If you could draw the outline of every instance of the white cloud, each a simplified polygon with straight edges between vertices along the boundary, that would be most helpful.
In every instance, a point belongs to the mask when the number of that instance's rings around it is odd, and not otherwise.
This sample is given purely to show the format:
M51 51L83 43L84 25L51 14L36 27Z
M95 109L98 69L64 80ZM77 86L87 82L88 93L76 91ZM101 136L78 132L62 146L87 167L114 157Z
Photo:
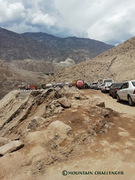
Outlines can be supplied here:
M43 31L47 30L51 33L59 35L77 36L82 37L87 37L98 40L108 43L119 43L135 35L135 23L134 19L135 15L135 5L134 0L88 0L81 1L75 0L33 0L35 1L27 0L0 0L0 5L1 9L0 14L0 27L7 27L11 30L19 32L32 31Z
M111 8L113 9L106 14L103 14L101 18L97 19L87 30L88 36L94 39L97 39L106 42L117 41L121 42L125 40L127 39L125 38L131 37L135 35L135 31L133 31L133 30L135 26L135 21L134 23L133 18L135 15L135 5L131 6L126 4L119 4L119 6L115 7L115 6Z
M64 4L63 0L55 0L56 6L60 13L63 21L61 21L61 26L69 28L70 26L70 29L73 35L77 35L76 34L80 36L84 34L84 35L89 37L89 38L98 40L103 41L108 43L115 42L121 42L127 38L131 37L135 35L135 31L133 30L135 26L135 22L132 17L135 17L135 4L133 0L118 0L120 1L114 0L101 0L103 1L97 0L86 0L78 2L77 0L70 0L68 1Z
M31 0L26 0L28 1L23 0L19 0L21 1L19 2L16 0L12 1L10 0L6 0L4 1L0 0L0 5L1 9L0 14L0 26L5 27L5 28L8 27L8 29L13 30L17 30L17 32L24 32L27 28L27 31L33 31L35 30L40 31L40 28L49 28L52 26L54 26L55 22L56 21L54 16L53 15L49 15L44 8L44 5L42 5L43 1L41 0L36 0L32 2Z
M36 12L38 13L33 13L29 18L31 19L31 23L35 25L44 25L47 26L45 25L49 26L53 26L55 23L55 18L50 16L48 15L50 14L43 14L40 12Z
M0 9L1 7L0 14L0 23L8 21L13 21L19 17L23 17L24 15L24 6L19 2L15 2L9 3L6 1L2 1L0 0Z
M54 18L52 18L47 14L43 15L45 14L40 14L36 15L36 16L32 21L33 24L39 24L40 25L41 24L46 25L50 25L50 26L54 25L54 21L55 23Z

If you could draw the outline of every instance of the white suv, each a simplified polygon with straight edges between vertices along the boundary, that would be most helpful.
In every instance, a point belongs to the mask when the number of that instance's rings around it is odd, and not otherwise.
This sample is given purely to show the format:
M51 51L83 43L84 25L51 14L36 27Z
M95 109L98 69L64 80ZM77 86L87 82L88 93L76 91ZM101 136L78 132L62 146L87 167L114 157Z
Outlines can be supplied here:
M113 80L111 79L104 79L102 82L101 88L101 92L109 92L110 87L113 82Z
M118 102L122 100L127 101L128 101L130 106L132 106L135 102L135 80L133 80L125 82L117 92L117 100Z

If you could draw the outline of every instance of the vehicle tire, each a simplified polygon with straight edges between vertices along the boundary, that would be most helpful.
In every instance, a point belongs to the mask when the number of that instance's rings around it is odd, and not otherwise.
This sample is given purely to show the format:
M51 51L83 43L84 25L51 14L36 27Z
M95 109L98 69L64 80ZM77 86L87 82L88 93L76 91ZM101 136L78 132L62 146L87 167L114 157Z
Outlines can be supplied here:
M101 90L102 93L104 93L104 90Z
M120 102L121 101L119 96L117 94L117 102Z
M133 106L133 102L131 97L129 95L128 100L128 102L130 106Z
M116 97L114 93L112 95L113 99L117 98Z

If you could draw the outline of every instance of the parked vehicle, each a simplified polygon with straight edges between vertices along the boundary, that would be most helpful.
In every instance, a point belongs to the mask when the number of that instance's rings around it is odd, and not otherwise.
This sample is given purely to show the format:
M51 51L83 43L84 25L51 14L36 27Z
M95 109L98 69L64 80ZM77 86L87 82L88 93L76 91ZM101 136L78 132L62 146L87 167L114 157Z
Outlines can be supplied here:
M43 86L39 83L36 84L37 89L41 89L42 87Z
M90 89L92 89L92 82L89 86Z
M54 86L52 87L58 87L62 88L64 86L63 83L56 83L52 85Z
M101 88L101 84L99 83L97 83L94 88L96 90L100 90Z
M94 82L90 84L90 88L93 89L95 89L95 87L98 83L99 82Z
M34 90L37 89L37 85L31 84L30 85L30 90Z
M115 83L111 83L113 84L111 85L109 91L109 95L113 97L113 98L117 98L117 91L123 84L123 82L119 82Z
M77 88L82 89L84 88L84 81L82 80L77 80L76 85Z
M37 89L37 85L33 84L26 84L26 90L36 90Z
M72 82L64 82L64 86L72 87Z
M45 87L46 88L52 88L53 86L53 84L49 83L50 84L46 84Z
M110 87L113 82L113 80L111 79L103 79L102 81L101 92L109 92Z
M128 81L124 83L123 84L121 87L117 92L117 101L120 102L121 100L128 101L129 105L132 106L135 102L135 80L130 80L132 81Z
M85 82L84 85L84 89L89 89L89 85Z
M46 84L42 84L41 87L42 89L46 89Z
M18 85L18 89L22 90L26 90L26 85L24 84L20 84L22 85Z
M103 93L108 92L109 92L110 88L110 87L111 86L107 85L102 84L101 87L101 92L105 92Z
M73 80L75 81L72 81L72 86L75 86L76 87L77 80Z
M112 79L103 79L102 82L102 84L107 85L111 86L110 85L111 83L112 85L113 81Z

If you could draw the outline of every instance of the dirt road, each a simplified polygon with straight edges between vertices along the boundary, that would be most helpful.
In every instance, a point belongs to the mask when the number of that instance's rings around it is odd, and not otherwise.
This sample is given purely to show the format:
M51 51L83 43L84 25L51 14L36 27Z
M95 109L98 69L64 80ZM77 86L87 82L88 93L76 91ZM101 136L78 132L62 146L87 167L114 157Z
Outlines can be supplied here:
M110 96L109 95L108 93L102 93L101 91L93 90L83 90L83 92L87 95L91 96L92 93L93 95L95 98L95 99L98 98L105 102L105 106L114 110L120 113L128 114L127 115L127 116L131 115L135 116L135 106L130 106L129 107L128 102L122 102L118 103L116 99L114 99Z

